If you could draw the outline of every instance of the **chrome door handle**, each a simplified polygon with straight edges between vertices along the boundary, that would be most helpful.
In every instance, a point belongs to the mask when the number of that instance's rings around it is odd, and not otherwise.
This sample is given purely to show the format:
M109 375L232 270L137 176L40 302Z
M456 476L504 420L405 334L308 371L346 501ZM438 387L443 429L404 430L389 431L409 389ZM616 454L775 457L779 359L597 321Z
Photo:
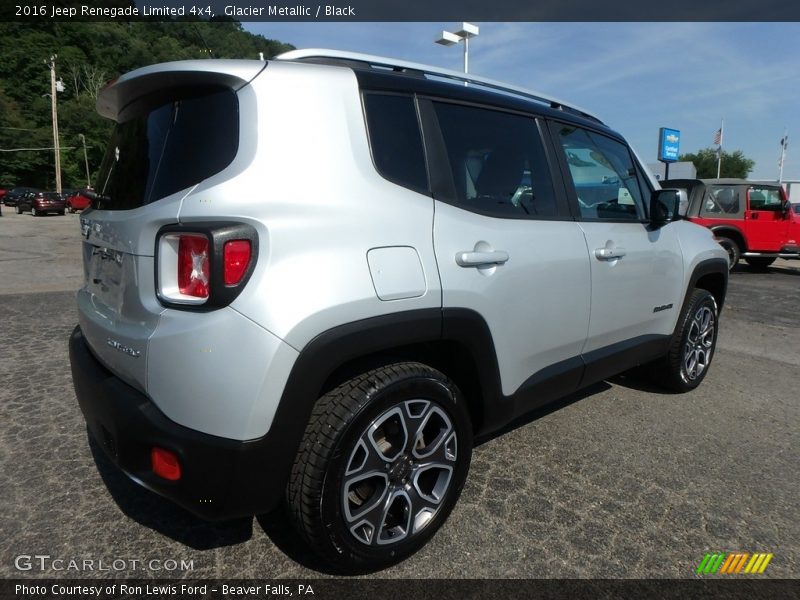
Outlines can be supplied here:
M496 265L505 263L509 258L509 254L504 251L487 251L483 252L477 251L461 251L456 254L455 259L458 265L464 267L473 267L489 265Z
M623 257L627 254L624 248L616 247L608 248L610 247L604 247L602 248L597 248L594 252L597 259L602 260L615 260Z

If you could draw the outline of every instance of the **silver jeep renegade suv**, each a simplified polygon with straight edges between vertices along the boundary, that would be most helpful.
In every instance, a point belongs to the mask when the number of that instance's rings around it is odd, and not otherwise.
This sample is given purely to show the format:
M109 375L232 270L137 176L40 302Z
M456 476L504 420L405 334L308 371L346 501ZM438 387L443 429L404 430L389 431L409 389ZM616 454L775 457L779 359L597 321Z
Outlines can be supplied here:
M116 122L91 207L81 218L85 282L78 294L79 324L69 342L77 398L93 437L117 465L136 481L208 520L259 514L285 504L303 538L336 570L361 573L396 563L422 546L447 519L466 481L474 438L497 430L542 404L640 364L674 391L692 390L709 372L727 283L727 257L708 231L677 217L681 191L662 190L625 141L592 114L541 94L433 67L352 53L314 50L291 52L268 62L213 60L175 62L139 69L114 81L99 94L98 111Z

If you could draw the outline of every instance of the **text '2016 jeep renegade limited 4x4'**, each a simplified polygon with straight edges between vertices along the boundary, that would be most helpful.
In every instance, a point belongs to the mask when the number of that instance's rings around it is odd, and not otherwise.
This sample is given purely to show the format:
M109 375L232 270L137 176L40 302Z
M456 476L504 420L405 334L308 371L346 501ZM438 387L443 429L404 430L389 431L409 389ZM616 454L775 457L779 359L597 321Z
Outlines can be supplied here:
M332 566L346 572L370 571L397 562L423 545L447 519L466 481L474 438L497 430L536 406L643 363L672 390L690 391L704 379L712 359L727 282L728 259L708 230L677 218L682 192L661 189L623 139L591 114L543 95L477 77L372 56L330 51L293 51L269 62L208 60L153 65L123 76L101 92L97 109L117 123L102 166L93 205L81 218L85 283L78 295L80 321L71 338L70 355L77 398L93 436L120 468L143 485L209 520L264 513L285 503L302 537Z

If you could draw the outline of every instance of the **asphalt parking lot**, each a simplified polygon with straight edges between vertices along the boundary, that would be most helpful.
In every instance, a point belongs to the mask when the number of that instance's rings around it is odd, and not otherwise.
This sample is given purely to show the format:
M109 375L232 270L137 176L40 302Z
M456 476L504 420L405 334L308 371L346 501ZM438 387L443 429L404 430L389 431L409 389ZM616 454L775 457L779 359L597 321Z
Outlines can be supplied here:
M476 448L468 482L459 503L446 525L420 553L375 577L496 578L517 577L690 578L707 551L769 552L775 555L763 577L800 577L800 506L797 496L800 473L800 395L797 382L800 375L800 262L779 261L766 273L754 273L741 266L732 274L715 360L704 385L690 395L668 395L634 377L620 377L594 386L535 415L515 429ZM111 572L122 577L312 577L320 574L319 566L297 542L279 514L218 525L206 524L127 480L91 448L72 387L67 354L67 339L77 320L73 296L82 279L77 215L34 218L4 210L0 222L0 485L0 577L109 576L96 566L123 559L126 567ZM59 559L94 560L94 570L58 572L37 567L19 572L17 556L39 554ZM192 563L192 571L171 570L171 561Z

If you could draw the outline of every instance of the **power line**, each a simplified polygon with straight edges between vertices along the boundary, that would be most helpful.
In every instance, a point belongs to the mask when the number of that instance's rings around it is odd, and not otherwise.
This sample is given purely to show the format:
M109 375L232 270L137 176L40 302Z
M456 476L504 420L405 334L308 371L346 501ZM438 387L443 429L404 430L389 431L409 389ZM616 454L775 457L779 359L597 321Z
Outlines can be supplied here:
M41 147L37 148L20 148L4 149L0 148L0 152L8 152L31 151L51 151L56 149L53 147ZM62 149L76 149L78 146L69 147L61 146Z

